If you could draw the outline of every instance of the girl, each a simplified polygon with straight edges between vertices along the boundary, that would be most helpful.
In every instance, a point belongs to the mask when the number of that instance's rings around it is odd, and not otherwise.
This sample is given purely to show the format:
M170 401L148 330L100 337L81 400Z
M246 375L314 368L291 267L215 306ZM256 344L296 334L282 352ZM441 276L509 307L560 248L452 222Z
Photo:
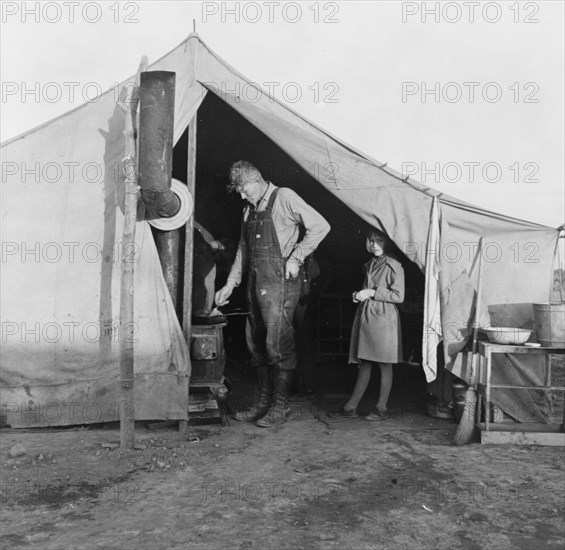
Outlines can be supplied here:
M368 385L373 365L378 365L381 375L379 398L375 410L364 418L369 421L388 419L387 402L391 389L393 377L392 364L402 361L402 347L399 312L394 304L402 303L404 299L404 271L399 261L391 255L392 242L378 231L372 229L367 232L366 246L369 253L373 255L372 259L364 265L365 280L362 289L353 293L353 302L358 303L352 329L349 356L349 363L358 364L358 375L352 395L342 409L330 416L345 418L359 417L357 407Z

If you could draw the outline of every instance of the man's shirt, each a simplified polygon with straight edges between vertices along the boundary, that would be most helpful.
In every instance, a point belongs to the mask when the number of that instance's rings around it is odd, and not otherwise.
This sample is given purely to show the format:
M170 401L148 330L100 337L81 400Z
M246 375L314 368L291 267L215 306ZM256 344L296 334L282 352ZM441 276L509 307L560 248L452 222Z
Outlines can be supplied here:
M330 225L318 212L311 207L297 194L289 188L279 188L271 214L273 223L283 257L289 256L289 260L302 264L305 258L314 251L330 230ZM242 278L243 260L249 252L245 240L245 236L243 228L252 206L245 207L241 234L235 259L228 277L238 285ZM271 195L277 187L268 181L268 187L264 196L256 208L258 212L265 210ZM303 239L297 244L301 225L306 230Z

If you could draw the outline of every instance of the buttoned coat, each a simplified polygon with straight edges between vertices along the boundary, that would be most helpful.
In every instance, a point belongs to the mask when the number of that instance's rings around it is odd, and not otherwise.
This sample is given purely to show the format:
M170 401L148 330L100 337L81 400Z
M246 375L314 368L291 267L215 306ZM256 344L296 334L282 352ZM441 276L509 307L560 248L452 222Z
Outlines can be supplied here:
M382 256L373 258L363 266L365 275L363 289L375 289L375 296L358 304L352 328L349 356L349 363L358 363L362 360L373 361L383 363L397 363L402 361L402 339L399 313L395 305L404 301L404 271L400 262L390 255L384 254Z

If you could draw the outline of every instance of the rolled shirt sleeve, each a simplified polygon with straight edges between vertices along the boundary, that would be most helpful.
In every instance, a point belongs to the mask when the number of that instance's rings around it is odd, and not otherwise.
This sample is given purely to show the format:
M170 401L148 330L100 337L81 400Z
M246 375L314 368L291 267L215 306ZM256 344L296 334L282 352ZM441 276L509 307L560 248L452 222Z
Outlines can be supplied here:
M286 188L280 188L273 210L273 219L283 256L288 257L289 261L296 261L301 265L307 256L311 254L330 231L330 225L318 212L304 201L300 196L290 189ZM304 227L305 231L302 241L297 242L300 226Z
M243 260L247 252L247 247L244 234L245 220L249 210L246 207L241 225L239 242L234 261L227 279L232 281L237 287L241 283L243 272Z

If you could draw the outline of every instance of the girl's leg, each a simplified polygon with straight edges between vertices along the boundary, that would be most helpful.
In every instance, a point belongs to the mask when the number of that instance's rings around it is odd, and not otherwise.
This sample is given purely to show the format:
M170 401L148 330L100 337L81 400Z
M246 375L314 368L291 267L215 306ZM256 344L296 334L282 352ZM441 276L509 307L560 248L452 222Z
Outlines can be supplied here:
M357 378L352 395L344 406L344 410L349 410L356 409L365 392L370 380L372 366L371 362L363 361L359 364Z
M387 404L388 400L391 390L393 378L393 371L392 364L386 363L380 363L379 365L381 374L380 385L379 398L376 407L379 411L383 411L383 412L387 410Z

